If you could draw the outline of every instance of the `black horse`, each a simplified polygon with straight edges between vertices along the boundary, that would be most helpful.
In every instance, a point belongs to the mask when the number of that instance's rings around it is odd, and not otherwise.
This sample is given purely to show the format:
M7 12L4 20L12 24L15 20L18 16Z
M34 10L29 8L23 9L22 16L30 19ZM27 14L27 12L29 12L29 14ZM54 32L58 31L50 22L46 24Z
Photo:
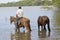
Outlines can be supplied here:
M40 25L43 30L43 27L46 31L46 27L45 27L47 23L49 32L50 32L50 21L48 17L46 16L39 16L37 21L38 25L38 30L40 30Z

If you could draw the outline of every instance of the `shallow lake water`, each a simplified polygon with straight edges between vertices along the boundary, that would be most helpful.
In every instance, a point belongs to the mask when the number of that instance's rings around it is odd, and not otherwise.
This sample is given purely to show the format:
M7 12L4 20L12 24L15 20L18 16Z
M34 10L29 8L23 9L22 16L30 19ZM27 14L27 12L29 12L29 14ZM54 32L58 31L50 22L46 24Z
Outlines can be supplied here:
M55 8L53 7L50 9L45 9L39 6L23 6L24 13L24 17L26 17L30 19L31 30L33 31L30 32L23 32L23 28L20 28L20 31L22 32L15 32L15 28L14 23L10 24L10 16L15 16L16 14L17 9L18 11L18 7L0 7L0 40L59 40L60 38L60 25L59 27L57 23L57 25L54 24L58 21L54 21L56 20L54 19L56 14L55 13ZM43 31L38 31L37 20L39 16L48 16L50 20L50 24L51 32L48 32L48 29L47 30L47 32ZM47 24L46 27L47 28ZM26 31L26 29L24 30Z

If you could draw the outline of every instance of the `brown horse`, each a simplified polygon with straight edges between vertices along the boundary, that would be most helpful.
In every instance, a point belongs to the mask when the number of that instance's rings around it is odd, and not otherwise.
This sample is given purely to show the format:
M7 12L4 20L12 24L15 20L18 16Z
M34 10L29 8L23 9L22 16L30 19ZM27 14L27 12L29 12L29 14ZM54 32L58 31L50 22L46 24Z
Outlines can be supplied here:
M38 30L40 30L40 25L43 30L43 27L46 31L46 27L45 27L47 23L49 32L50 32L50 21L48 17L46 16L39 16L37 21L38 25Z
M18 28L18 31L20 27L26 28L28 31L31 31L30 24L30 20L29 19L24 17L20 20L19 21L18 26L16 26L17 25L16 22L16 17L12 16L10 16L10 23L11 25L13 21L15 25L16 27L16 32Z

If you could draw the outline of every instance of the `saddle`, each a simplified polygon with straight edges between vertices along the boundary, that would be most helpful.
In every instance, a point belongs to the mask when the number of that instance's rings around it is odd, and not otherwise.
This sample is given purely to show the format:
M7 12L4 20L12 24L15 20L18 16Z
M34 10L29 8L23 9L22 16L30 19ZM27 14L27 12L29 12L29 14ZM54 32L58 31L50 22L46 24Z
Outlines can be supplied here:
M24 17L19 17L21 18L18 18L17 22L17 26L21 26L21 19Z

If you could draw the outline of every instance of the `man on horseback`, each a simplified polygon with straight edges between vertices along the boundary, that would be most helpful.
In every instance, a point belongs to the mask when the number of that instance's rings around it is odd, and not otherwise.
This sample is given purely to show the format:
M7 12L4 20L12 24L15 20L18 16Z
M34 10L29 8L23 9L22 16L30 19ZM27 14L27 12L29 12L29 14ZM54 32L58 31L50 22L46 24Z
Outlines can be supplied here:
M18 21L22 19L23 17L23 13L24 15L23 11L21 7L19 7L18 11L17 9L16 17L17 25L15 26L18 26Z

